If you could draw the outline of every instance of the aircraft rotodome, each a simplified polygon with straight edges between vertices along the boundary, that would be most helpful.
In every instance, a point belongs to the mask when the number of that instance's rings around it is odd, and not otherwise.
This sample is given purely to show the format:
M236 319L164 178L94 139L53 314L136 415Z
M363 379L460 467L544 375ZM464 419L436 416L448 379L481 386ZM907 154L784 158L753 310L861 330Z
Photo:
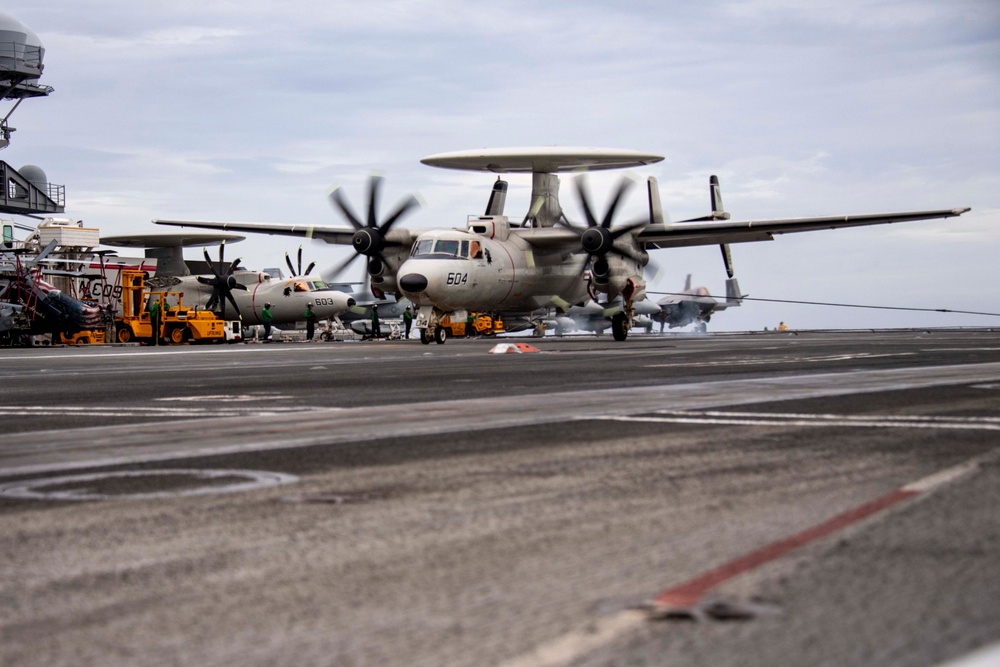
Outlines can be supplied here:
M447 330L438 325L447 314L462 317L467 311L525 313L548 307L566 309L593 299L607 303L620 298L624 307L611 320L615 340L625 340L635 318L635 303L645 298L646 286L642 271L649 261L648 250L697 245L720 245L730 278L733 274L728 243L772 240L778 234L952 217L970 210L966 208L757 221L732 221L722 207L717 178L711 177L712 212L705 217L674 223L665 222L655 178L647 178L648 215L641 220L615 226L616 212L632 181L623 178L603 214L592 206L583 175L575 179L576 193L585 216L584 224L574 224L564 215L559 199L559 173L641 167L663 160L660 155L629 150L549 147L475 150L438 154L420 160L424 164L443 168L532 175L531 207L522 220L511 221L504 213L507 184L498 175L483 215L469 215L463 228L407 229L396 224L418 204L413 196L402 201L384 221L377 216L381 178L371 178L366 219L358 218L338 188L330 198L350 224L349 228L318 224L296 225L243 222L154 220L156 224L317 238L333 244L352 245L357 254L337 268L342 269L359 257L365 257L373 290L407 297L418 309L417 325L423 342L446 342Z

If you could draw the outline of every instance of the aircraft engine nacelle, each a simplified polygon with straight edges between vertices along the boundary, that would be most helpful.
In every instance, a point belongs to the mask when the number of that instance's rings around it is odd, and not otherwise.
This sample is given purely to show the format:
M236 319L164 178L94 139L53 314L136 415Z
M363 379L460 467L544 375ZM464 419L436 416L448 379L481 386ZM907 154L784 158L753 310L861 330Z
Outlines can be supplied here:
M630 258L613 255L608 255L595 258L591 265L590 278L591 292L599 292L607 294L609 299L623 296L630 301L639 301L645 298L645 281L642 277L642 263Z
M386 236L387 246L380 254L369 257L367 264L367 271L373 286L378 287L380 291L398 294L397 275L399 268L408 257L410 250L410 237L404 232L398 232L392 229Z
M608 285L612 275L612 271L610 263L606 257L599 257L594 259L591 266L591 281L594 285L603 287Z

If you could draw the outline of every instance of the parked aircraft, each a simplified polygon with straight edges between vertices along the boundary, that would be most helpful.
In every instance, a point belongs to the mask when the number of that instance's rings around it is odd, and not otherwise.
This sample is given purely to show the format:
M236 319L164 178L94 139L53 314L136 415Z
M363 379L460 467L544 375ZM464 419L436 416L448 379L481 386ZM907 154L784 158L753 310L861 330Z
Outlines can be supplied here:
M642 220L614 226L615 214L631 182L623 179L601 218L592 205L582 176L574 180L586 224L572 224L563 213L558 196L558 173L643 166L662 161L662 156L634 151L587 148L547 148L478 150L439 154L422 159L422 163L436 167L504 173L532 174L531 207L520 223L504 215L507 183L498 177L483 215L469 215L464 228L406 229L395 224L418 203L410 196L380 223L378 212L380 177L370 180L367 215L364 221L354 213L338 188L330 196L350 224L350 228L316 224L302 225L201 221L156 220L158 224L318 238L330 243L352 245L357 255L344 264L364 256L373 289L406 297L420 309L416 324L423 342L447 340L447 329L437 325L445 315L462 316L466 311L518 313L554 306L564 310L592 299L608 304L621 296L623 309L612 317L613 338L623 341L636 318L635 303L645 298L646 286L642 271L649 261L647 250L696 245L721 245L729 273L733 273L727 244L771 240L777 234L958 216L970 209L962 208L895 213L756 221L730 221L728 212L713 210L710 216L677 223L665 223L655 178L647 178L648 216ZM714 201L719 183L714 176L710 181Z
M0 252L0 345L28 345L30 336L41 334L62 334L71 335L87 329L107 329L113 322L111 312L94 304L80 301L61 291L42 278L42 263L58 243L54 240L39 252L20 248L4 249Z
M653 320L660 323L661 334L665 324L672 328L682 327L694 324L697 330L703 332L707 330L707 325L713 314L731 307L741 306L742 298L737 280L730 277L726 282L726 300L720 303L705 286L691 287L692 275L688 273L684 288L681 292L665 296L657 301L659 311L653 315Z
M205 249L205 258L212 275L156 277L150 291L160 289L183 292L185 303L198 303L209 309L217 310L223 319L227 319L227 303L232 305L229 315L240 318L245 326L262 324L261 315L265 305L269 303L274 325L291 324L303 320L306 309L309 304L319 320L340 316L356 305L355 299L342 291L330 288L319 276L311 276L312 264L302 271L300 250L297 275L287 278L275 278L269 273L239 269L240 258L226 266L224 244L220 248L219 262L213 262ZM295 273L292 263L286 256L286 260Z

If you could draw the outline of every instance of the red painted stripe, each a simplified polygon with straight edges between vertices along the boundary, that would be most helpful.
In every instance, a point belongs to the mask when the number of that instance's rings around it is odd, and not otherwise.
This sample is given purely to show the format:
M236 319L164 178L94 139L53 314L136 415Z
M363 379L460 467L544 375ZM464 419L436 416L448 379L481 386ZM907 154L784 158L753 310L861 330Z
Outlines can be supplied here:
M706 592L728 580L779 558L800 547L829 535L899 503L917 494L917 491L900 489L887 495L847 511L825 522L789 537L746 554L677 586L664 590L655 597L655 603L669 607L687 608L694 606Z

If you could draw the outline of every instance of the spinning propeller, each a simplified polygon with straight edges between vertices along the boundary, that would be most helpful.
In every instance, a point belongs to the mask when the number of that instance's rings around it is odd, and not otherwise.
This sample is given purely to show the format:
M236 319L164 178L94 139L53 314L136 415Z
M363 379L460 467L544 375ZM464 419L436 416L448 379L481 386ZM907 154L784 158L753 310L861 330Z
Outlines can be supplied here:
M356 231L352 239L352 245L356 253L327 274L336 277L361 255L368 258L367 272L371 275L378 274L387 263L382 251L387 247L400 246L399 242L388 240L386 236L393 226L397 222L414 207L420 204L412 194L403 200L385 220L379 223L377 212L379 193L383 178L375 175L370 178L367 217L365 224L358 218L348 204L339 188L334 190L330 195L333 205L341 211Z
M573 225L564 219L559 222L580 237L582 250L590 256L592 272L598 280L607 278L610 268L607 262L608 253L616 254L636 261L645 263L642 251L626 247L616 246L615 242L621 237L649 224L648 220L641 220L612 229L612 223L619 205L633 183L629 178L622 179L602 219L598 221L590 201L589 191L584 176L579 176L574 182L579 200L587 221L587 228L581 228Z
M239 307L232 295L234 289L246 291L247 287L237 282L232 274L242 260L238 257L226 270L224 257L225 251L225 241L220 245L219 256L219 268L217 271L206 249L204 249L205 260L213 274L212 278L197 275L197 280L203 284L212 286L213 292L205 306L209 309L214 310L215 306L221 304L221 316L224 320L226 316L226 300L232 304L238 314L241 314ZM225 270L225 274L221 273Z

